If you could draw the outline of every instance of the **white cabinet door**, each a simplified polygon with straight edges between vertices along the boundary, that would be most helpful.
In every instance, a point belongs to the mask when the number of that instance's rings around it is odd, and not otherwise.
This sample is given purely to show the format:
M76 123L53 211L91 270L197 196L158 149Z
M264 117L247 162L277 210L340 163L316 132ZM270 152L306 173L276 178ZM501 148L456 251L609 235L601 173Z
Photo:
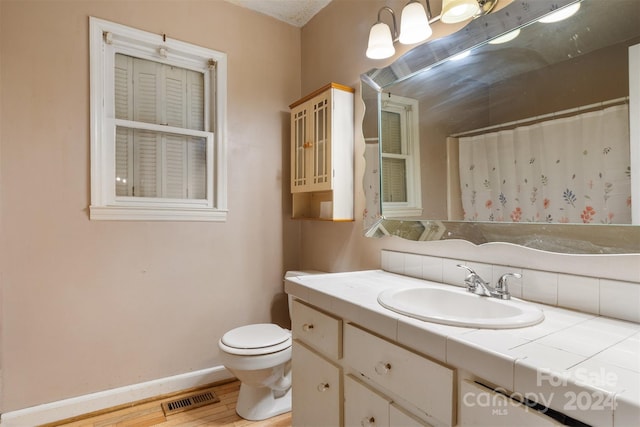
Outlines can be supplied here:
M334 365L295 339L292 346L292 422L293 426L307 426L311 427L324 426L340 426L342 421L341 378L340 368Z
M331 124L332 102L332 88L291 109L291 133L292 137L291 166L291 189L292 193L298 192L332 190L332 168L331 145L332 128Z
M344 382L344 411L345 427L389 427L389 408L390 400L374 391L369 388L361 382L351 375L346 375Z

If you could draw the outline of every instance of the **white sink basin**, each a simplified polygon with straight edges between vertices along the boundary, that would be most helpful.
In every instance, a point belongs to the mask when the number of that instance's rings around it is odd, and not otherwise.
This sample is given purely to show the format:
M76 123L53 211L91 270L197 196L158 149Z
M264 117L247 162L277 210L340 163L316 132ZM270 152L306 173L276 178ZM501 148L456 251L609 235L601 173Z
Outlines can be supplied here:
M463 289L446 289L423 287L416 288L392 289L381 292L378 296L378 302L384 307L398 313L426 321L455 326L478 328L497 329L519 328L534 325L544 320L544 314L539 308L518 300L500 300L495 298L480 296L470 293Z

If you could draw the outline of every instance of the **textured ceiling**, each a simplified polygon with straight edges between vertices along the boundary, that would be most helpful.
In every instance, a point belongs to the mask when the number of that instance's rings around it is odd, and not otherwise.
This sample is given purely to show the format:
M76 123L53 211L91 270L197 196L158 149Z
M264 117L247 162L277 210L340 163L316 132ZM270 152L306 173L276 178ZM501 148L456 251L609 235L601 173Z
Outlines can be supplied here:
M226 0L229 2L268 15L297 27L302 27L316 14L332 0Z

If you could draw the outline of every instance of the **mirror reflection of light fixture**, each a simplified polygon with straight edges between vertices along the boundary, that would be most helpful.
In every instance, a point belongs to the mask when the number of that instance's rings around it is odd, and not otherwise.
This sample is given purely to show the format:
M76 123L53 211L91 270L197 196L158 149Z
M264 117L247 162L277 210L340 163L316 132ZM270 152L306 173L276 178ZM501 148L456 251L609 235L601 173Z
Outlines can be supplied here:
M506 43L514 39L520 34L521 30L519 28L515 30L498 37L489 41L488 43L494 45Z
M471 54L471 50L467 50L465 51L450 58L449 57L449 61L457 61L463 59L467 57Z
M538 20L538 22L545 23L552 23L561 21L566 19L574 15L579 9L581 4L579 3L575 3L568 6L558 10Z
M479 12L480 6L476 0L443 0L441 19L442 23L458 23L472 18Z
M395 13L389 6L383 6L378 12L378 18L375 24L371 27L366 55L370 59L382 59L387 58L395 54L394 42L398 41L403 44L415 44L426 40L433 34L430 24L439 20L445 23L455 23L481 16L491 11L498 0L443 0L442 14L432 19L429 0L425 0L426 4L426 10L419 0L410 0L402 11L400 32L398 36ZM393 31L386 23L382 22L381 14L384 10L392 15Z

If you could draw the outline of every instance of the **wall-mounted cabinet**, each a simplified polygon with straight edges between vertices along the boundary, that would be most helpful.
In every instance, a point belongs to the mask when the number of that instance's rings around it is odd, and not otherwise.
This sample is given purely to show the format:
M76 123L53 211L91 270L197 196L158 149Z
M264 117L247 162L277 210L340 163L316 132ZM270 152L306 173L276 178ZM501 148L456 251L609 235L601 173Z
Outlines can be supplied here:
M291 113L291 191L293 199L293 219L317 219L337 221L350 221L354 220L353 207L354 189L353 185L354 111L354 89L334 83L330 83L290 105Z

